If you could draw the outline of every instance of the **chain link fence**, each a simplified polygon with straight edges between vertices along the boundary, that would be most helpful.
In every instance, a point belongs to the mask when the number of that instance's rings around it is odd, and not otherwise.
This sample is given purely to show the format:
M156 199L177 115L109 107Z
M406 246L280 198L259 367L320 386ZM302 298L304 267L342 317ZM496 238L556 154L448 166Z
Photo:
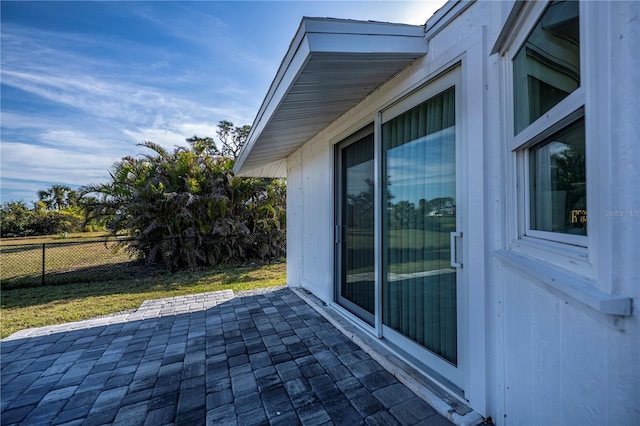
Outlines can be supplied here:
M98 281L105 281L147 275L152 272L136 259L132 259L123 247L118 248L116 240L102 241L55 242L36 244L21 244L15 245L3 244L0 248L0 280L2 289Z
M4 290L19 288L72 283L84 283L153 276L167 269L148 267L141 261L131 257L122 244L130 240L112 239L87 241L14 244L4 241L0 246L0 287ZM282 258L286 253L286 240L281 234L275 244Z

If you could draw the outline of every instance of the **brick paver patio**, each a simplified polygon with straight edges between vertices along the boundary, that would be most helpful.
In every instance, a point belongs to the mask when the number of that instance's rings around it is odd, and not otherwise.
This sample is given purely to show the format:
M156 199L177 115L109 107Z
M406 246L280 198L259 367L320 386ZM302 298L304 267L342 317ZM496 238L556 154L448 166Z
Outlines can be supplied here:
M288 288L261 295L238 297L229 291L149 301L132 313L19 332L1 342L1 424L47 425L52 424L85 425L117 424L138 425L188 424L355 425L362 424L445 425L449 422L397 380Z

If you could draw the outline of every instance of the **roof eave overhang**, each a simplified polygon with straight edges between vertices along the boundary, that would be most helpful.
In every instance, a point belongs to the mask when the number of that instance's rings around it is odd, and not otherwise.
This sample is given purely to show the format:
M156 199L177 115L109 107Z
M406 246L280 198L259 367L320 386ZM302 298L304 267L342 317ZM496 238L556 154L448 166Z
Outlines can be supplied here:
M320 18L304 18L297 32L255 119L246 143L236 162L234 172L240 176L286 177L286 158L340 116L355 106L386 81L427 52L423 26Z

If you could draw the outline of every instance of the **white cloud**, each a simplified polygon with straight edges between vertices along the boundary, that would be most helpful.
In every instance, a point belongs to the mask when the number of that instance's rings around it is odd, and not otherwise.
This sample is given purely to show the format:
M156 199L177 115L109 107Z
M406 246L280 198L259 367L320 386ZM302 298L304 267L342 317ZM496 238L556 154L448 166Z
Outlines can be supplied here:
M34 28L25 28L10 24L4 26L2 35L3 49L2 83L33 94L44 99L72 107L82 112L104 119L120 120L137 125L150 125L151 118L158 115L177 118L184 115L217 122L216 117L236 119L246 122L252 118L259 103L261 94L254 93L234 80L232 76L221 76L212 61L222 58L203 51L205 59L192 68L184 67L169 70L171 53L135 44L118 45L113 41L85 37L70 33L53 33ZM86 55L85 50L92 47L137 57L145 54L144 59L131 62L119 60L107 56L99 58ZM215 99L203 99L203 93L215 94ZM216 38L204 37L198 39L200 43L211 40ZM188 38L193 37L193 30L181 32L190 34ZM199 86L193 81L205 83Z
M53 146L60 150L72 149L76 151L94 154L101 154L104 150L105 146L100 143L91 136L76 130L45 130L40 137L40 141L48 145Z
M108 171L112 165L120 157L113 155L98 155L94 153L82 153L71 150L40 146L17 142L3 142L1 163L3 179L24 180L47 182L58 182L76 186L85 184L105 182L109 178ZM47 185L38 189L44 189Z
M181 123L179 127L180 132L187 137L190 137L196 135L200 137L211 137L215 139L217 130L217 125L213 125L206 123ZM239 123L233 123L237 125L242 125Z
M121 68L110 59L95 59L64 49L76 39L86 46L92 45L90 41L72 34L49 33L38 29L26 29L10 25L3 28L3 65L1 70L3 86L16 88L51 103L66 107L54 109L48 108L11 109L11 103L3 100L2 123L2 201L17 197L34 200L36 191L57 183L74 186L109 181L108 171L114 162L127 155L136 155L144 151L137 143L150 140L170 149L177 145L186 145L185 138L195 135L215 137L216 123L223 119L231 120L238 124L246 124L253 116L254 110L244 102L248 96L247 90L234 86L233 81L219 86L218 93L226 102L203 102L197 99L201 94L164 86L181 78L174 75L162 77L158 74L140 81L140 76L123 74ZM160 59L149 68L155 72L168 66L167 62ZM48 47L47 42L55 39L51 44L57 47ZM194 84L186 77L184 82Z
M187 146L186 139L196 135L200 137L211 137L216 139L217 125L201 122L180 122L178 123L164 123L165 128L148 128L124 130L124 133L137 142L150 141L157 143L167 149L172 149L176 146Z
M70 74L61 69L50 68L40 73L16 71L6 67L2 71L2 78L3 84L8 85L60 104L70 106L97 118L117 120L125 122L145 122L160 113L180 114L181 111L197 110L202 108L200 105L185 99L176 97L153 88L122 82L102 80L86 75Z
M0 202L2 203L10 201L17 201L22 200L26 202L29 207L31 206L29 202L37 199L37 192L53 185L50 181L40 181L17 180L7 179L3 177L0 180Z
M100 122L85 122L73 119L61 119L56 117L36 116L19 113L7 113L3 112L2 128L3 132L2 151L5 155L5 147L11 147L10 143L21 143L35 147L54 148L61 151L66 150L72 150L76 152L104 156L126 155L133 144L120 129L111 127L107 124ZM18 135L19 140L15 140Z
M144 129L126 130L123 132L138 143L149 141L153 142L171 151L176 146L182 146L186 145L185 138L182 134L172 130L156 128L148 128ZM143 152L144 148L138 148L137 153Z

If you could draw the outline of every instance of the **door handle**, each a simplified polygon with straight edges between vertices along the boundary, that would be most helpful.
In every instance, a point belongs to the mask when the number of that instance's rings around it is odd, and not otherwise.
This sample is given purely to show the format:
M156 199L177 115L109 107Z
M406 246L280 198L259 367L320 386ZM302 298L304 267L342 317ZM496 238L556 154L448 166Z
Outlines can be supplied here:
M334 243L337 244L341 243L342 237L341 239L341 234L342 226L340 225L335 225L334 230Z
M450 258L451 266L457 268L462 268L463 266L462 262L459 262L457 258L457 253L458 249L457 244L458 238L462 238L463 234L462 232L450 232Z

